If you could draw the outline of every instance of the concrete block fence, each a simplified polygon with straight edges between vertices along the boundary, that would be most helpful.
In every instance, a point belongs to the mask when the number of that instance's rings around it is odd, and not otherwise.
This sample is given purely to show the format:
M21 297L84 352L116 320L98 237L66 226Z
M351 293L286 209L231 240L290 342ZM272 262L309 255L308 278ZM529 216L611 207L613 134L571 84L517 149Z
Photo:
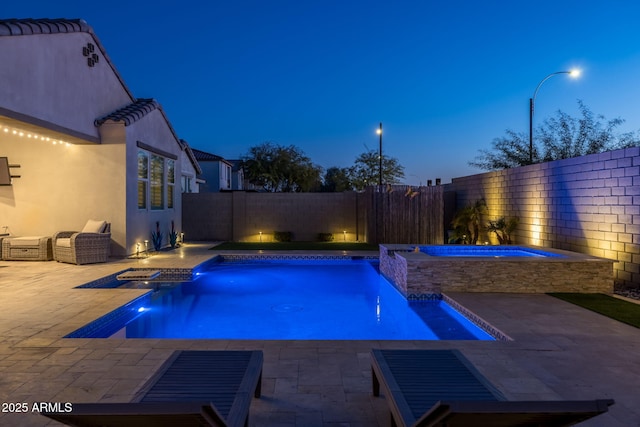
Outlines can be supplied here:
M625 149L510 169L457 178L445 186L446 192L455 194L456 207L462 207L479 199L485 199L489 208L484 221L502 216L515 216L521 219L514 235L516 243L527 244L573 251L615 260L614 269L615 281L617 288L640 287L640 147ZM485 234L480 240L497 244L494 236Z

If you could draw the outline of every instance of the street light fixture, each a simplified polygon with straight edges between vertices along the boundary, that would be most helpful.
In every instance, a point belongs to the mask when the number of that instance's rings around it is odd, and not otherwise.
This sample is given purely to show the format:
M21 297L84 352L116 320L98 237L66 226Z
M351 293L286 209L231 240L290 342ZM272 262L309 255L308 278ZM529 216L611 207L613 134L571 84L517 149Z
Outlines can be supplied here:
M538 92L542 84L547 80L553 76L560 74L567 74L571 77L576 78L580 76L580 70L574 69L567 71L560 71L549 74L545 78L540 81L535 90L532 98L530 98L529 121L529 164L533 164L533 120L535 101Z
M379 176L378 185L382 187L382 124L380 121L379 127L376 131L376 132L379 136Z

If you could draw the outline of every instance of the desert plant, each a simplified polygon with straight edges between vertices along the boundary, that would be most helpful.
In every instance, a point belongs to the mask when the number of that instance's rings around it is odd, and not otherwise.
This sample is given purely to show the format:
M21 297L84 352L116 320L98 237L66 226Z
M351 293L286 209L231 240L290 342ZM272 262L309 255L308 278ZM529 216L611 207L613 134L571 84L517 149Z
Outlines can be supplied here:
M163 240L163 235L161 231L160 230L160 226L159 221L156 221L156 230L151 232L152 241L155 250L158 251L161 249Z
M495 233L498 240L500 244L512 244L511 234L516 228L520 219L516 217L505 218L504 216L494 220L490 220L486 228L487 231Z
M452 221L453 231L454 237L450 240L455 240L453 243L476 244L478 240L480 232L481 217L486 211L486 203L484 199L479 199L473 203L457 211Z
M171 224L171 229L169 233L169 241L172 248L175 248L177 244L178 233L175 231L174 222L172 219Z
M288 231L275 231L273 237L274 241L279 242L291 242L293 238L293 233Z

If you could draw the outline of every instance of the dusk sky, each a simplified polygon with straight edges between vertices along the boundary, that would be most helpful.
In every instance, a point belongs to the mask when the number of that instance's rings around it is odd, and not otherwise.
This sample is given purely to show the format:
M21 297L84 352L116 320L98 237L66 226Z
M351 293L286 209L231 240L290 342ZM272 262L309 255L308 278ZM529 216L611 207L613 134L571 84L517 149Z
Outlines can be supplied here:
M583 72L578 80L560 74L546 81L537 95L535 125L561 110L577 117L579 99L596 114L627 120L621 131L640 130L640 3L633 1L384 1L208 1L204 0L115 2L29 0L2 3L1 18L82 18L91 26L132 93L138 98L154 98L161 104L178 135L195 148L233 159L241 157L250 147L267 141L299 147L320 167L350 166L364 150L378 148L377 126L383 122L383 153L397 158L405 168L406 183L416 185L438 177L448 183L450 178L483 172L467 165L481 150L490 148L493 139L504 135L506 129L528 133L528 101L541 79L553 72L578 68Z

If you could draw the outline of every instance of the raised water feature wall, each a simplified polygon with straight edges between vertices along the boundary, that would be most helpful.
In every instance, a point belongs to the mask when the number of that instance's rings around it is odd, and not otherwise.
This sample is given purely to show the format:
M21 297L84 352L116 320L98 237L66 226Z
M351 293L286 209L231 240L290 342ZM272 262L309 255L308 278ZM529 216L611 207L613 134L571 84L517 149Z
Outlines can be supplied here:
M562 256L558 257L491 257L431 256L413 249L415 245L388 244L380 246L380 271L407 299L425 299L445 292L485 292L530 293L565 292L596 293L605 293L609 294L613 292L613 261L588 255L553 249L544 250Z

